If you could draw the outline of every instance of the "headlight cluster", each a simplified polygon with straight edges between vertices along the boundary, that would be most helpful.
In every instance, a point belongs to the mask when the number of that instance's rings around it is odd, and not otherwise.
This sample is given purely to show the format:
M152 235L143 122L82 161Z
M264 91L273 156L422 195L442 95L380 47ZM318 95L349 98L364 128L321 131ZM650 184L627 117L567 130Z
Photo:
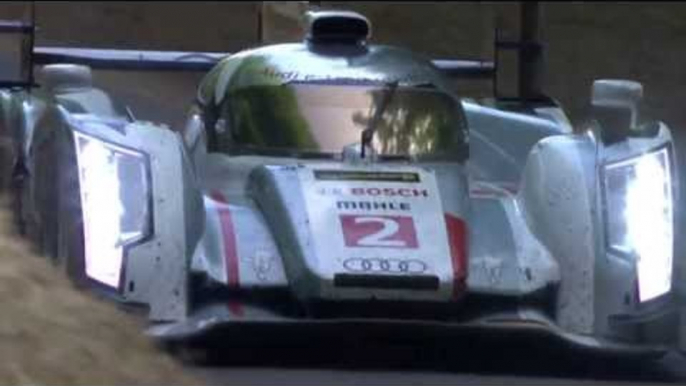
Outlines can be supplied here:
M75 131L74 136L78 166L81 204L84 227L85 269L88 277L114 288L119 288L124 256L124 247L145 238L150 232L150 189L148 177L148 161L146 156L142 153L103 141L97 138Z
M673 235L673 205L670 154L666 147L632 159L607 164L604 169L604 185L606 212L606 235L607 245L611 252L630 258L637 263L639 301L643 302L656 298L669 292L672 284Z

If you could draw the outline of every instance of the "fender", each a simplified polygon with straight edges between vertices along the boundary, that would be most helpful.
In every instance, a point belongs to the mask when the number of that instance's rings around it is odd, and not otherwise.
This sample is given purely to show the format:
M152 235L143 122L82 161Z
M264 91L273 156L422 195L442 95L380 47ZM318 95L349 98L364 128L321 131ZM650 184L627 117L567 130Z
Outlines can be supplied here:
M530 153L524 171L521 191L518 198L528 223L535 234L549 249L561 267L562 279L557 301L557 322L562 328L575 333L608 337L638 343L676 343L677 332L676 315L679 311L675 299L680 281L677 270L672 268L671 289L656 298L641 299L640 292L639 261L637 257L620 255L608 246L609 218L605 176L607 165L636 162L660 149L668 148L667 170L671 172L671 182L678 177L669 127L657 121L654 135L629 137L623 141L609 145L596 140L596 130L582 134L553 136L540 141ZM672 206L677 196L676 185L672 183ZM650 264L652 254L646 254L644 264ZM673 256L672 261L678 263L678 256ZM627 224L632 218L625 217Z
M150 130L150 124L137 124L131 129L130 143L150 156L153 197L153 211L155 235L149 242L137 246L130 251L130 257L127 261L126 271L131 273L125 294L127 301L142 302L150 305L150 318L154 321L158 321L184 318L188 313L189 300L188 283L190 260L204 231L205 217L203 201L191 163L179 136L169 130Z
M191 164L180 136L165 127L146 122L128 122L124 120L100 118L92 115L71 115L58 105L52 119L43 120L39 130L43 133L53 131L57 136L54 140L61 158L78 157L74 138L85 135L103 143L143 154L147 160L149 195L149 234L141 240L124 247L119 284L116 288L106 288L106 293L122 303L141 304L149 308L150 321L172 321L185 319L189 310L188 273L191 259L204 229L204 215L203 202ZM78 182L69 187L80 192L56 192L56 196L68 194L68 199L82 202L82 187L77 164L62 161L58 179L72 178ZM88 279L92 279L85 271L85 236L88 224L82 220L80 228L80 245L71 250L67 258L81 259L80 274ZM64 210L58 210L59 236L64 232L64 228L74 214ZM39 178L50 173L50 157L43 157L37 166ZM128 179L121 178L117 182L122 192L127 190ZM98 289L102 289L102 283L91 280L85 281ZM71 206L83 217L83 209L80 204ZM103 256L93 256L90 261L95 261Z
M548 249L559 264L562 278L557 298L557 322L563 329L582 334L592 334L594 327L594 262L597 256L595 233L601 229L595 216L597 211L594 191L597 184L596 145L591 138L581 135L558 135L541 140L534 146L529 155L523 171L521 187L517 198L527 223L534 234Z

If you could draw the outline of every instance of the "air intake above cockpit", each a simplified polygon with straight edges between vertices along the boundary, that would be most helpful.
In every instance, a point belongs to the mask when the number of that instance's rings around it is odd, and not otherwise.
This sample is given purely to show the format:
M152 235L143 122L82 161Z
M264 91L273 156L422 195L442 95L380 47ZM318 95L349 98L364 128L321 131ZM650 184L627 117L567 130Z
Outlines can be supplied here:
M371 28L370 23L367 18L357 13L349 11L311 11L306 14L307 28L307 35L306 39L310 42L315 43L364 44L365 44L371 33Z

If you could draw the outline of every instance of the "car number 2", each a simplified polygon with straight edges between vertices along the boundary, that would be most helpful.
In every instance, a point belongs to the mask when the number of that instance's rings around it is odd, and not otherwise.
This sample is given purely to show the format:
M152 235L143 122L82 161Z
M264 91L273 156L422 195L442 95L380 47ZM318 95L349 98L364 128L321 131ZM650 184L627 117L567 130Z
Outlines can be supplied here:
M370 223L377 222L383 225L380 230L360 238L358 241L358 245L363 246L376 246L399 247L406 247L406 241L400 240L386 239L392 237L398 233L399 227L397 220L380 217L358 217L354 219L356 224Z
M381 216L359 215L340 215L340 219L342 227L345 245L349 247L375 247L398 248L417 248L418 244L413 218L408 216Z

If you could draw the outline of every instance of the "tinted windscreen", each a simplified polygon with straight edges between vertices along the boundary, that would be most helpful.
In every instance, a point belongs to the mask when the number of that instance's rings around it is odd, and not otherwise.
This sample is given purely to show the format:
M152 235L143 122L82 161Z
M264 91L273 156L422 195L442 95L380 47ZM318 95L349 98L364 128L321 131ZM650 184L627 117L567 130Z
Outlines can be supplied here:
M256 86L244 88L229 94L224 106L223 115L227 123L227 128L218 134L219 150L230 153L287 151L291 152L337 154L347 145L359 143L363 131L388 91L382 87L339 85L289 84L280 86ZM455 101L447 94L428 88L401 88L394 91L376 126L373 145L378 153L384 155L434 155L447 158L458 157L457 150L464 141L464 123Z

